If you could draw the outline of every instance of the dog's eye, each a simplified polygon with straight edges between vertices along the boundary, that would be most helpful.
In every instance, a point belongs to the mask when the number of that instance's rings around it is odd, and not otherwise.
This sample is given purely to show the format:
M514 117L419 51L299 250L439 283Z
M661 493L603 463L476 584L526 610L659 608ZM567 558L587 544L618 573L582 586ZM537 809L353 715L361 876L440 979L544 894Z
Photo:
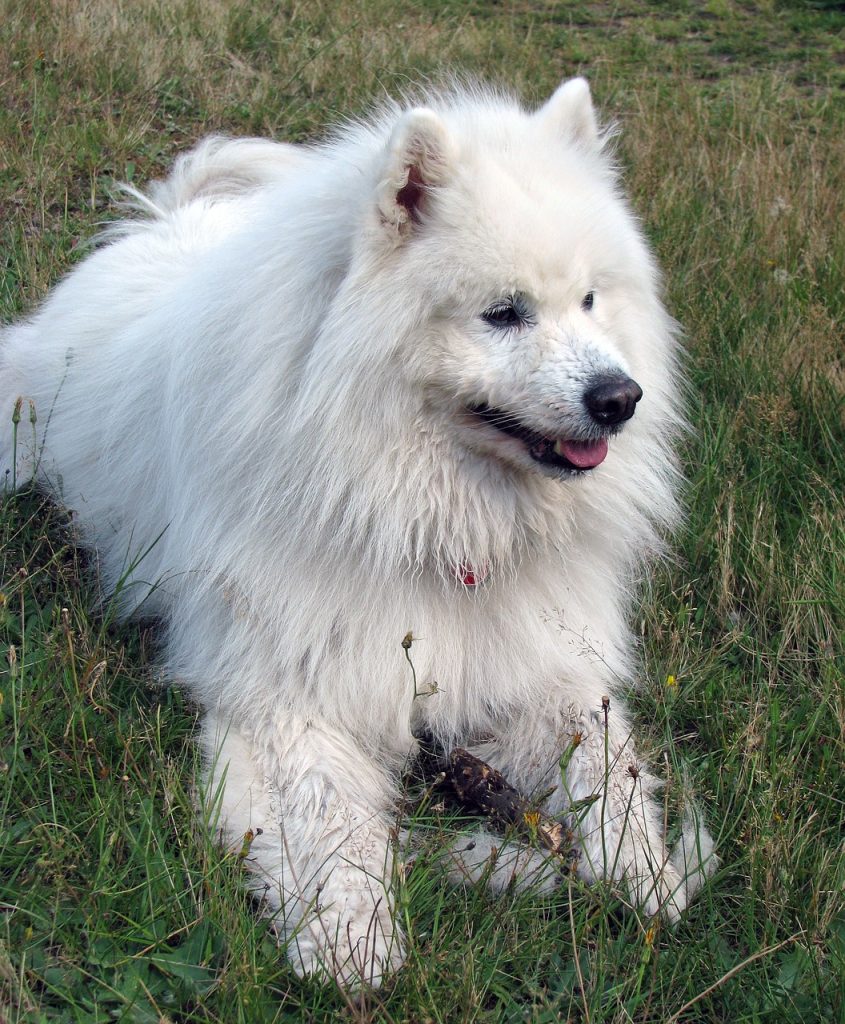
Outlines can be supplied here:
M532 319L523 299L518 296L510 296L494 303L482 313L482 319L488 324L498 329L507 330L517 328L531 323Z
M584 311L588 311L593 308L595 296L594 292L592 291L587 292L581 303L581 307Z

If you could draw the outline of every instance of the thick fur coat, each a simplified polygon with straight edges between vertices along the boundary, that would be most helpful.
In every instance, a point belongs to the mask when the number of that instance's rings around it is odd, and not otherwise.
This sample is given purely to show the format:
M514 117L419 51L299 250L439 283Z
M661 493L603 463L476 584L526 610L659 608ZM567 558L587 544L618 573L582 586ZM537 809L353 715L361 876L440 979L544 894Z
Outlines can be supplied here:
M402 960L402 937L390 914L391 830L397 781L423 730L445 745L468 744L529 793L550 791L549 812L565 814L573 802L600 795L578 822L582 875L619 877L636 905L677 918L700 879L710 843L705 831L687 826L682 850L666 851L656 780L638 757L620 694L637 667L628 622L639 576L677 514L672 446L680 421L675 331L661 303L654 262L623 199L584 80L571 80L531 114L509 98L473 88L429 95L418 108L391 105L315 147L212 138L178 161L170 178L133 198L142 216L126 220L60 284L31 319L7 328L0 339L0 470L19 483L33 477L71 510L82 542L96 549L103 585L127 614L138 609L162 619L165 670L202 705L209 784L220 791L223 828L235 844L252 828L253 883L265 893L297 969L375 983ZM481 872L489 845L479 840L474 861L454 854L470 877ZM416 696L401 640L410 632L418 689ZM12 410L19 397L24 408L13 452ZM608 772L605 761L604 696L610 695ZM572 748L564 778L558 760Z

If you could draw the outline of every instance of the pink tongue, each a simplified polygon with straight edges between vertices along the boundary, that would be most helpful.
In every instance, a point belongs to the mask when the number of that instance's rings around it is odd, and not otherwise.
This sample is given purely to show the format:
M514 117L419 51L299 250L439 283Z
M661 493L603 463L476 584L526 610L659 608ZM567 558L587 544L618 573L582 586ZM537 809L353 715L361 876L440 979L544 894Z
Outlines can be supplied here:
M560 448L564 457L575 466L582 469L592 468L600 464L606 458L608 447L606 439L595 441L577 441L571 440L561 442Z

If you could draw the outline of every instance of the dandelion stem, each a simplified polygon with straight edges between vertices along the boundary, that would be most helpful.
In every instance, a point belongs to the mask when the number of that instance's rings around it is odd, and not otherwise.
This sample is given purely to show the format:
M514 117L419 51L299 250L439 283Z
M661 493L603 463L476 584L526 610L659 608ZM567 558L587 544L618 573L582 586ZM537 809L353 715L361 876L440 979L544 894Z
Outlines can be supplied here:
M12 446L12 489L14 493L17 489L16 477L17 455L17 443L18 427L21 416L22 398L18 397L14 405L12 416L13 429Z
M602 791L602 801L600 819L600 825L602 849L602 869L606 876L608 867L605 826L610 767L609 762L609 745L608 720L610 701L609 696L602 696L602 704L604 723L604 775Z

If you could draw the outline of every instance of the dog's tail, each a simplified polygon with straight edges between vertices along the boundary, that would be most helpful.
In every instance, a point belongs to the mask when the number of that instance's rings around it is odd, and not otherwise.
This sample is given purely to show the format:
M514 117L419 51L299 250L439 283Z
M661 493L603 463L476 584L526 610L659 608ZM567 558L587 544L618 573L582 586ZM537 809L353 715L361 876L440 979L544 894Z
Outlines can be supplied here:
M225 198L286 179L308 160L308 151L304 147L255 138L233 139L212 135L177 159L168 177L152 184L146 194L128 184L120 187L128 205L145 216L155 219L165 219L198 198Z

